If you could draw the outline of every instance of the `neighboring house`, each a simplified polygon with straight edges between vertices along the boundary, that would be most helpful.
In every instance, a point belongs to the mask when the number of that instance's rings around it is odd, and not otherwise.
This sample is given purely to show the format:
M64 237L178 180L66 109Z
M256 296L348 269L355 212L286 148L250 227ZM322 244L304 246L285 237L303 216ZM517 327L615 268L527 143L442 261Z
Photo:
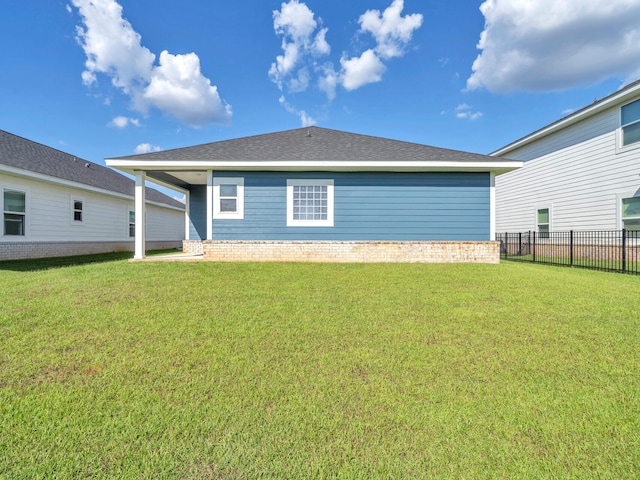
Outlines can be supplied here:
M496 228L498 233L537 231L544 235L549 231L630 230L640 230L640 82L635 82L598 101L518 140L494 152L495 156L525 161L523 169L505 174L496 180L497 217Z
M522 162L315 127L310 127L147 154L107 159L107 165L135 175L138 195L143 194L145 179L181 190L186 194L189 229L184 251L204 251L205 258L225 260L386 261L470 261L499 262L499 250L494 238L494 176L520 167ZM144 240L136 237L136 258L144 258ZM135 216L141 219L143 206L140 202Z
M75 255L116 251L132 251L134 247L134 230L137 219L134 206L134 181L113 170L6 132L0 130L0 206L3 216L0 244L0 260ZM185 205L151 188L146 191L146 210L147 248L172 248L181 246L185 229L184 217Z

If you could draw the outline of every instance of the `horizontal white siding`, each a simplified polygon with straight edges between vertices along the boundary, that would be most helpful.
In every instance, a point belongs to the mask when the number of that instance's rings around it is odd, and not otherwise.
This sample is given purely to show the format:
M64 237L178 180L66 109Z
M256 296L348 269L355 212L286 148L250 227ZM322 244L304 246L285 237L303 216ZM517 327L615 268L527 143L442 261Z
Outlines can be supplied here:
M621 228L619 217L619 197L640 190L640 148L617 152L617 132L619 125L619 107L615 107L577 124L509 153L508 158L526 161L522 169L496 177L496 229L497 233L536 230L536 213L539 208L551 208L551 229L556 231L579 230L611 230Z
M182 211L172 210L153 205L147 205L146 211L147 219L146 241L177 240L175 239L184 240L185 236L185 213Z
M0 174L0 190L6 188L25 191L27 196L26 236L4 236L4 229L0 223L0 242L58 242L62 241L89 242L130 241L129 232L129 210L134 210L134 199L120 198L68 186L6 174ZM184 211L153 205L147 205L147 237L148 241L173 240L184 240ZM83 219L81 223L73 221L73 208L72 203L74 199L83 201ZM0 192L0 207L2 204L2 197Z

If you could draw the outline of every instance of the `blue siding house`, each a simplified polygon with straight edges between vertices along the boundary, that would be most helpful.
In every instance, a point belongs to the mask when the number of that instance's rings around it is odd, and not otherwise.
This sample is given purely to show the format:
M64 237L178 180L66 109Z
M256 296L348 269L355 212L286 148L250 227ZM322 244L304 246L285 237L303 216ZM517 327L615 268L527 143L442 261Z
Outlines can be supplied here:
M107 164L135 175L141 196L147 180L185 192L187 199L185 251L203 252L205 258L216 260L391 261L490 261L498 261L497 245L492 240L495 234L495 176L519 168L522 162L315 127L310 127L147 154L107 159ZM136 258L144 258L142 238ZM136 218L144 218L144 212L136 212Z

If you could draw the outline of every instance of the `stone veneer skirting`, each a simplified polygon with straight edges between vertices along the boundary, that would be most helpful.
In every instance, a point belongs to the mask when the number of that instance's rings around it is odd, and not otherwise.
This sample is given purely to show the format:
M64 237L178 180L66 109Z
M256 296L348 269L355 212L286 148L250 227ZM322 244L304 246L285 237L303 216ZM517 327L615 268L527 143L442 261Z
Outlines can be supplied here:
M182 245L183 245L182 249L184 253L199 255L203 254L203 241L199 240L183 240Z
M223 262L235 261L244 262L265 262L269 261L286 262L391 263L484 263L498 264L500 260L499 242L490 241L322 241L201 241L204 260ZM199 253L194 251L184 253Z
M126 241L124 242L0 242L0 260L11 260L56 257L95 254L101 253L134 251L134 241ZM148 241L146 244L146 250L179 249L181 245L181 241Z

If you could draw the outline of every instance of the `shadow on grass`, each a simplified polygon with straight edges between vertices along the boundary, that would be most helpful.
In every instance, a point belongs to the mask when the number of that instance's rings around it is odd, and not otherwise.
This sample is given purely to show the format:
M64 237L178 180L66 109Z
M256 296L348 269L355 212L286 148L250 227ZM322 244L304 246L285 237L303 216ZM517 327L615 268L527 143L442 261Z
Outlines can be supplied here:
M0 261L0 271L5 270L21 272L27 272L40 271L58 268L63 268L67 267L127 260L133 257L133 252L119 252L117 253L110 253L63 257L58 257L31 259Z
M5 270L23 272L30 272L84 265L119 261L133 259L133 252L117 252L115 253L107 253L75 256L29 259L0 261L0 271ZM146 251L147 256L161 255L178 252L181 250L171 249L164 250Z

